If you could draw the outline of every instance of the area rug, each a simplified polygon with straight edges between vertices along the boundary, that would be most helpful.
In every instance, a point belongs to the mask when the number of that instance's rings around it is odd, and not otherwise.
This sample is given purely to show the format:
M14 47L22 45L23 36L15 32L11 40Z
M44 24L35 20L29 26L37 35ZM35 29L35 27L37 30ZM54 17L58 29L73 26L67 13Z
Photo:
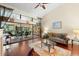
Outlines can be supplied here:
M41 41L37 41L39 42L30 43L29 46L32 48L34 48L35 52L41 56L70 56L71 55L71 51L68 50L57 46L54 46L54 50L53 48L51 48L49 53L48 48L48 47L44 45L41 47Z

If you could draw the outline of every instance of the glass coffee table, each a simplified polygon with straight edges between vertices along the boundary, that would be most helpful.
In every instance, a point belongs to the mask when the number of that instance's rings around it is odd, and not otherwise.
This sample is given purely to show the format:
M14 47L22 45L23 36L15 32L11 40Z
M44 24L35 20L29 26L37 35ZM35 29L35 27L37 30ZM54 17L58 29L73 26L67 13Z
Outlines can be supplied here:
M53 48L54 49L55 44L56 46L56 42L52 42L50 43L51 42L47 43L48 50L50 53L50 49Z
M52 42L49 40L45 41L47 42L42 42L44 45L48 47L48 50L50 54L50 49L53 48L54 49L55 44L56 46L56 42L52 41Z

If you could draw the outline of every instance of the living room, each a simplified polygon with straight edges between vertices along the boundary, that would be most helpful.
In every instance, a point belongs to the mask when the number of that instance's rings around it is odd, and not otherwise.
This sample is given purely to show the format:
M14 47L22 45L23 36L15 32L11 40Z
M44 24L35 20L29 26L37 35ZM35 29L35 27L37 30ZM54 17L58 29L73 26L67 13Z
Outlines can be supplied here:
M48 14L44 15L44 17L43 17L43 21L42 21L44 24L42 25L45 32L47 33L52 33L52 36L56 36L56 35L53 35L53 34L57 34L57 35L63 33L63 34L67 34L67 38L69 38L68 44L72 44L72 40L74 40L74 46L76 45L79 45L78 40L75 39L78 39L78 30L79 28L78 27L79 27L79 23L78 22L79 22L79 20L78 20L78 15L79 15L78 13L79 4L78 3L74 3L74 4L73 3L66 3L66 4L63 4L48 13ZM76 50L76 47L74 47L75 51L78 51ZM75 34L77 34L75 35ZM56 26L55 26L56 25ZM76 37L75 37L76 36ZM54 38L55 39L55 38ZM77 48L78 49L78 48ZM77 55L77 54L76 55Z
M4 27L0 29L2 29L6 30L3 32L3 30L1 30L0 34L2 31L3 33L3 34L7 31L8 32L12 33L14 35L8 39L9 41L9 42L4 39L5 43L4 45L3 40L1 40L1 54L4 56L27 56L27 54L32 56L77 56L79 55L78 48L79 50L78 44L79 46L79 25L78 21L79 22L78 18L79 14L79 4L77 3L1 3L0 5L1 5L0 7L11 8L13 9L13 11L9 20L10 21L7 21L2 18L1 21L4 26L6 23L5 29ZM16 40L11 40L14 38ZM30 48L26 47L29 46ZM18 18L19 20L19 21L17 20ZM15 18L10 18L13 17ZM10 24L11 26L8 25ZM6 27L7 26L9 27Z

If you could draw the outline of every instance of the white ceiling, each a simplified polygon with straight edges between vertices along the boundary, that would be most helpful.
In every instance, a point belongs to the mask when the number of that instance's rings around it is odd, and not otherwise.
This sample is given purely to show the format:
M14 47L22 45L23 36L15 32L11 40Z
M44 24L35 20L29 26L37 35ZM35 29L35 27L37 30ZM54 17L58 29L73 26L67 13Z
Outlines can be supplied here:
M49 12L57 7L61 5L62 4L56 3L49 3L45 5L46 7L46 9L45 10L40 7L36 8L37 9L33 8L38 4L34 3L5 3L5 5L11 6L23 11L25 11L25 12L30 14L34 16L35 17L42 17Z

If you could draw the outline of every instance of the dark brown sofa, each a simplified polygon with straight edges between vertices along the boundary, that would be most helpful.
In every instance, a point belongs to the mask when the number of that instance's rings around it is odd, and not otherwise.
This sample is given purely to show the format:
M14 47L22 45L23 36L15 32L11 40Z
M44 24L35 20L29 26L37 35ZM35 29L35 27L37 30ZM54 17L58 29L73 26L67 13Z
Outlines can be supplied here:
M68 35L65 33L48 33L49 37L50 42L51 41L55 41L54 42L66 45L68 45L68 40L69 40L66 36Z

